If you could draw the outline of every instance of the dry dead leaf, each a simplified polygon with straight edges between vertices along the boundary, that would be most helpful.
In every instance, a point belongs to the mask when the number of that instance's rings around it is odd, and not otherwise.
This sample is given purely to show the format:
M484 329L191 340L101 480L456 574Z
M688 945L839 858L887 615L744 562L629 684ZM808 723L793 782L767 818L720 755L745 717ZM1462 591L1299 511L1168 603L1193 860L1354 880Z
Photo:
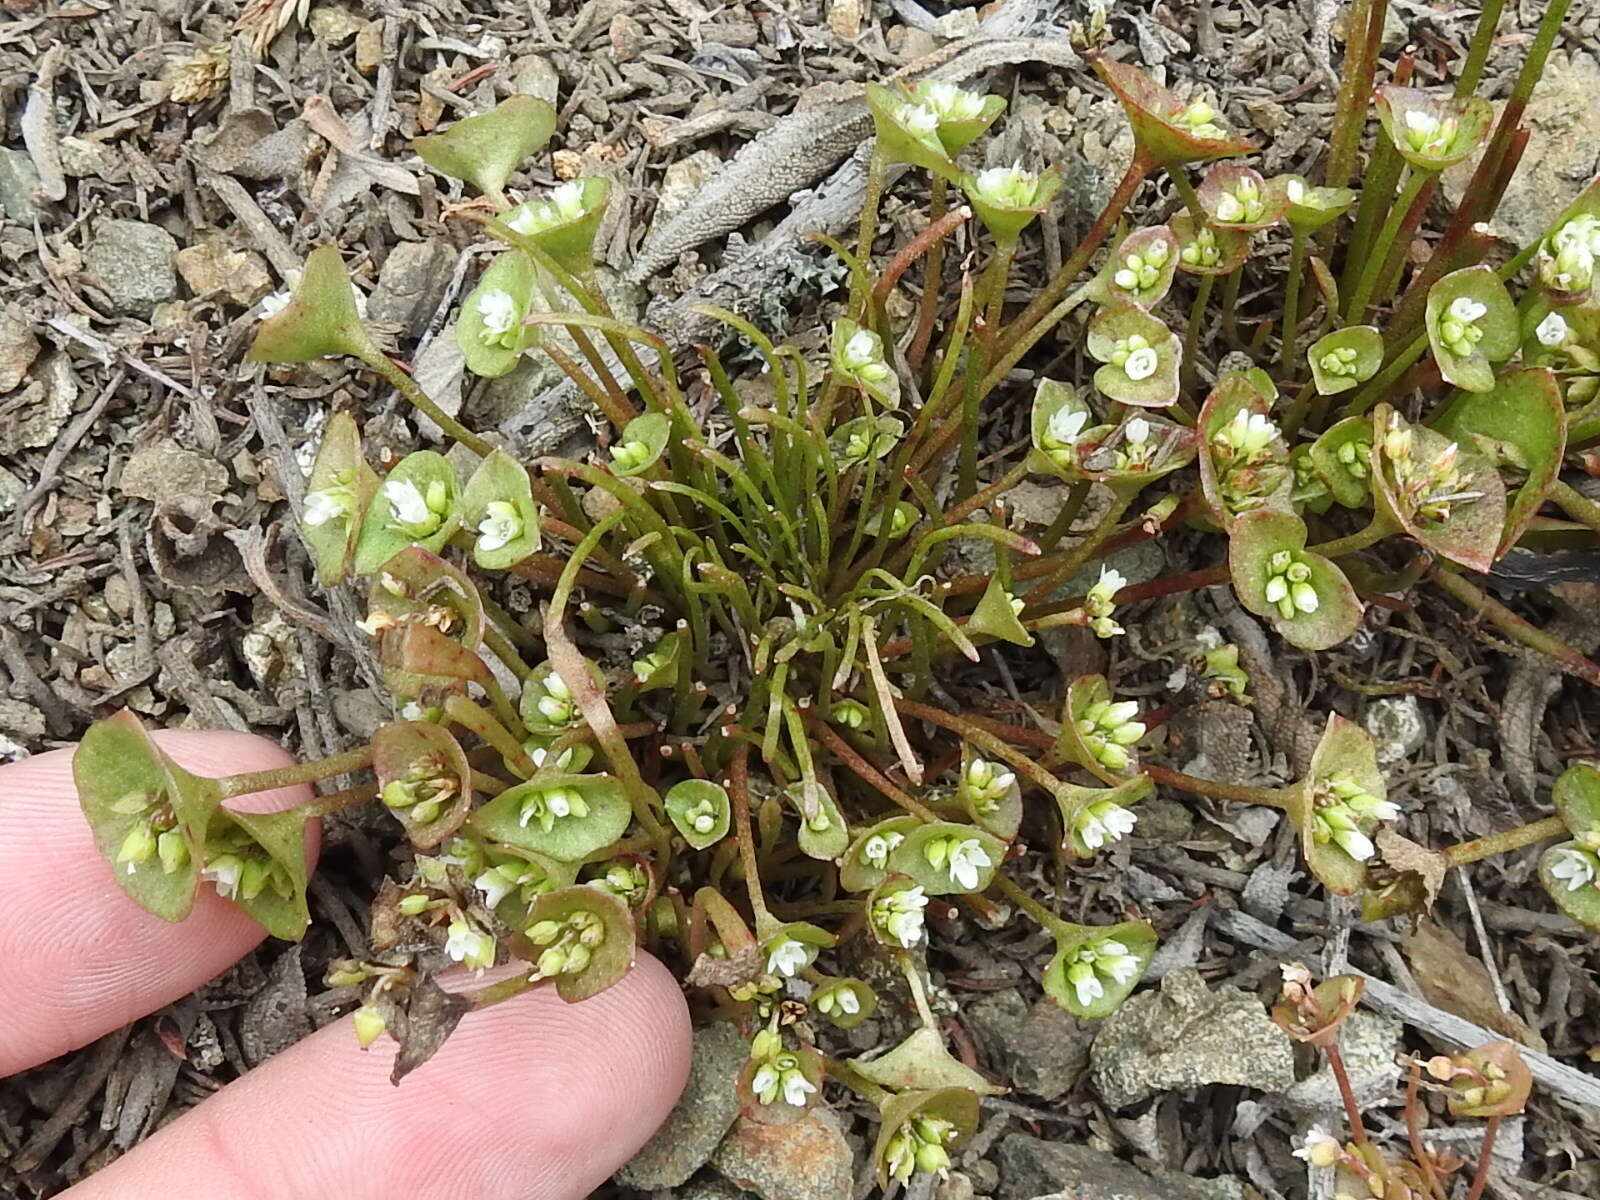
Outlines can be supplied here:
M1408 962L1427 1000L1439 1008L1502 1034L1534 1049L1545 1051L1545 1041L1516 1014L1506 1012L1500 1005L1487 969L1450 930L1425 916L1403 943Z

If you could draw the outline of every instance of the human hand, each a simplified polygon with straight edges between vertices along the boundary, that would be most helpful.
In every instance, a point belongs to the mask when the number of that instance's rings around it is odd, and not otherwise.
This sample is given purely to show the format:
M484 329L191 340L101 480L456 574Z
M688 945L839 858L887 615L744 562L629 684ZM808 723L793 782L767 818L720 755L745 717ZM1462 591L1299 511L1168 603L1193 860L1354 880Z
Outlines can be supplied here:
M632 972L612 989L571 1006L543 988L466 1017L438 1054L395 1087L388 1081L396 1045L385 1038L363 1053L347 1020L337 1021L279 1054L66 1193L67 1200L160 1196L163 1200L205 1200L224 1195L352 1200L521 1200L586 1196L648 1138L676 1101L687 1075L690 1047L687 1012L675 981L656 961L642 954ZM76 800L68 749L0 769L0 1079L90 1041L195 990L261 941L264 930L207 886L186 921L172 925L139 909L113 881ZM156 738L181 765L201 773L221 774L273 768L292 761L278 746L245 733L168 731ZM243 798L240 808L272 812L306 801L307 789L294 787Z

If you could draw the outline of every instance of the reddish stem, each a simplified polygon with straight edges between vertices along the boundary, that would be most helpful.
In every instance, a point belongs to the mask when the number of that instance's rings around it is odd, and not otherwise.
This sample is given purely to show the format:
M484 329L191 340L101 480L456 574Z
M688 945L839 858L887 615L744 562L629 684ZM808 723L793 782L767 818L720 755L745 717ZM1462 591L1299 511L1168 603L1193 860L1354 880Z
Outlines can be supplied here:
M1330 1042L1322 1047L1336 1080L1346 1112L1348 1122L1353 1140L1360 1146L1366 1147L1370 1142L1362 1120L1359 1106L1354 1095L1341 1053L1337 1045Z
M1488 1119L1483 1135L1481 1148L1474 1176L1465 1200L1479 1200L1486 1184L1491 1165L1494 1145L1502 1118L1498 1113Z
M874 300L879 304L883 303L907 269L936 243L949 236L972 216L971 208L964 205L952 210L933 222L903 247L887 265L874 289Z

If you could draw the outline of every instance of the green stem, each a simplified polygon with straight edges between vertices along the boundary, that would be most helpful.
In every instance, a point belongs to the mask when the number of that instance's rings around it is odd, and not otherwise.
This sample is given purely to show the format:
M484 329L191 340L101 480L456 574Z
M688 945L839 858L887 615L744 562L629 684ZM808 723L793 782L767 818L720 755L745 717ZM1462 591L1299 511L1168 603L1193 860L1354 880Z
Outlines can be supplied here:
M1566 838L1570 831L1560 816L1552 816L1508 830L1449 846L1443 852L1451 867L1456 867L1508 852L1554 838Z
M1026 605L1042 603L1056 587L1069 578L1086 562L1092 558L1099 548L1113 533L1119 520L1131 502L1132 496L1116 495L1096 526L1070 551L1061 556L1057 565L1044 580L1025 596Z
M366 783L350 788L321 795L294 810L308 819L319 819L351 807L376 799L378 792L376 783Z
M978 391L980 399L994 389L1017 362L1068 315L1090 296L1092 280L1064 298L1044 315L1035 325L1016 338L1007 346L1003 340L999 360L987 369Z
M1372 300L1390 251L1402 229L1420 218L1420 213L1413 214L1417 199L1436 173L1411 167L1398 198L1392 206L1377 239L1366 253L1358 283L1347 299L1346 316L1350 323L1361 323Z
M850 310L864 326L870 324L866 311L868 303L866 265L870 262L873 243L875 239L878 211L884 188L887 161L875 143L869 160L863 205L858 231L857 258L863 269L855 274L853 283Z
M1283 373L1290 372L1298 353L1299 298L1307 251L1308 236L1304 231L1297 229L1292 234L1291 255L1285 288L1279 364Z
M1237 347L1239 343L1237 324L1237 306L1242 283L1243 266L1241 265L1225 275L1223 293L1219 307L1222 315L1222 332L1225 340L1231 346Z
M508 767L524 779L532 777L539 769L516 737L490 712L463 696L451 696L445 702L444 713L449 720L469 730L483 742L493 747Z
M1457 99L1464 99L1473 93L1480 79L1493 43L1494 38L1504 5L1504 0L1482 0L1480 14L1468 52L1455 82L1454 95Z
M1415 336L1382 370L1352 397L1341 412L1341 418L1362 415L1386 397L1388 391L1426 352L1429 343L1428 334L1424 331Z
M1200 200L1197 191L1188 177L1185 169L1180 165L1168 166L1168 174L1182 197L1188 210L1197 224L1197 230L1210 223L1210 217Z
M1366 527L1344 537L1308 547L1308 551L1316 553L1328 558L1333 558L1357 552L1374 544L1395 531L1394 526L1382 516L1375 515Z
M1441 588L1479 617L1487 620L1512 639L1551 658L1566 672L1600 688L1600 667L1555 636L1523 619L1462 577L1453 569L1441 565L1434 570L1433 577Z
M471 1011L477 1011L516 997L540 983L545 982L544 978L536 975L530 966L529 970L492 984L467 994Z
M1584 495L1561 480L1554 480L1546 494L1547 498L1555 503L1570 517L1600 533L1600 503Z
M1061 509L1041 536L1036 539L1041 555L1049 554L1070 529L1082 509L1092 485L1090 481L1084 480L1071 484Z
M310 762L273 769L221 777L217 781L224 799L302 784L307 784L329 777L353 772L370 766L372 762L372 749L369 744L339 754Z
M1194 392L1198 385L1198 347L1206 312L1215 283L1216 276L1212 274L1202 276L1190 308L1185 332L1181 373L1184 390Z
M1056 936L1069 937L1073 934L1069 924L1052 912L1004 874L996 872L992 886L1016 906L1026 912L1048 932Z
M1380 132L1364 174L1360 197L1356 207L1351 231L1345 243L1341 283L1341 290L1347 296L1354 291L1357 280L1369 257L1370 244L1380 225L1392 210L1405 161L1388 137Z
M1236 785L1202 778L1154 765L1141 764L1140 769L1158 784L1212 798L1284 809L1288 802L1284 789Z
M1346 19L1346 40L1347 54L1336 104L1336 113L1324 180L1326 187L1343 187L1348 184L1355 169L1356 158L1365 124L1367 102L1372 89L1387 4L1385 0L1353 0Z
M368 352L360 355L362 361L387 381L419 411L432 420L442 432L482 457L487 457L494 449L493 445L449 415L403 370L376 346L370 346Z

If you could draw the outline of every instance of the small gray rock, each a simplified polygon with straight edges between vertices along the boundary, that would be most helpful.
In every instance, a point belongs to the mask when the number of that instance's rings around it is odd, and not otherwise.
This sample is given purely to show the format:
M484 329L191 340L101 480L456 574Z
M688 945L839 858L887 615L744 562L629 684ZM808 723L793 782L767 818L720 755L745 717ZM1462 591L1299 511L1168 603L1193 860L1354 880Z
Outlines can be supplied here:
M1375 699L1368 707L1363 717L1363 725L1374 740L1379 766L1388 766L1401 762L1423 746L1428 738L1428 727L1416 697L1410 695Z
M1243 1200L1244 1192L1238 1181L1231 1178L1204 1180L1174 1172L1148 1173L1116 1157L1084 1145L1051 1141L1014 1132L1001 1140L994 1155L1001 1171L997 1200Z
M227 469L213 458L185 448L169 439L136 451L124 467L118 482L120 491L125 495L169 505L181 499L214 500L226 489L229 479Z
M86 254L86 268L98 283L116 314L147 317L156 304L172 299L178 290L173 264L178 247L171 235L157 225L129 220L107 220L99 224Z
M41 209L35 197L40 184L40 179L28 153L19 149L0 148L0 209L6 217L22 226L30 226L41 216Z
M854 1163L851 1148L839 1127L838 1118L830 1110L818 1109L789 1125L765 1125L740 1117L717 1149L712 1161L718 1172L733 1183L752 1191L765 1200L848 1200L852 1194Z
M1088 1066L1090 1044L1094 1036L1092 1029L1048 999L1041 999L1030 1008L1016 992L1004 991L985 996L965 1007L965 1017L972 1030L989 1049L1006 1080L1020 1090L1047 1100L1056 1100L1075 1088Z
M1196 970L1183 968L1164 977L1159 990L1132 997L1101 1026L1090 1053L1093 1085L1112 1108L1124 1108L1163 1090L1184 1090L1211 1083L1224 1083L1280 1093L1295 1083L1292 1043L1269 1019L1261 1002L1254 995L1229 986L1211 990Z
M367 316L374 321L399 326L403 335L409 337L419 336L430 319L447 284L457 255L443 238L417 242L402 242L395 246L383 263L375 288L368 300Z
M697 1031L689 1081L678 1103L659 1130L615 1176L624 1185L646 1191L678 1187L708 1161L739 1113L734 1081L748 1054L748 1046L730 1023L718 1021Z

